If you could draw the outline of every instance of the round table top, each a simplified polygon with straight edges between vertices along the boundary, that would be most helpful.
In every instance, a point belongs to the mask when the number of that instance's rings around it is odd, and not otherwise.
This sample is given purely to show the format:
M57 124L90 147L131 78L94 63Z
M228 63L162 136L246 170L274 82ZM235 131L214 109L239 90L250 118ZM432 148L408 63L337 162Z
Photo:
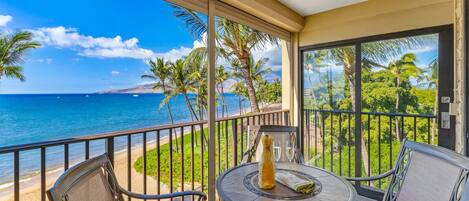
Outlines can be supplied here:
M276 163L276 169L291 170L312 176L318 181L319 181L322 188L319 194L312 197L308 197L301 199L296 198L293 200L316 201L356 201L357 193L351 184L342 178L337 176L330 172L317 168L305 165L293 163ZM217 191L221 199L225 201L238 200L248 201L255 200L269 201L272 200L290 200L292 199L278 198L270 198L254 192L246 187L245 183L246 177L252 177L253 173L258 171L258 163L249 163L231 169L226 172L217 179Z

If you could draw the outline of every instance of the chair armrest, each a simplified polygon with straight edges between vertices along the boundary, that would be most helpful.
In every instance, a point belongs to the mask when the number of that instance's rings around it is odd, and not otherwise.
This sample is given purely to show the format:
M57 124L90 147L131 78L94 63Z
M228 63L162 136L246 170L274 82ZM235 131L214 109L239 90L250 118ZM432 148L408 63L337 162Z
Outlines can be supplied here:
M130 197L145 200L149 199L150 200L155 200L173 198L177 197L190 196L197 196L200 198L197 200L201 201L200 200L206 201L207 199L207 197L205 193L198 191L189 191L177 192L169 194L151 195L140 194L128 191L127 190L120 187L120 191L124 194Z
M251 162L252 158L249 157L251 157L253 153L252 149L249 149L245 151L242 156L241 164L243 164Z
M344 177L346 180L351 181L361 182L362 181L373 181L385 178L391 175L395 172L395 169L392 169L386 172L376 176L366 177L359 178L349 177Z

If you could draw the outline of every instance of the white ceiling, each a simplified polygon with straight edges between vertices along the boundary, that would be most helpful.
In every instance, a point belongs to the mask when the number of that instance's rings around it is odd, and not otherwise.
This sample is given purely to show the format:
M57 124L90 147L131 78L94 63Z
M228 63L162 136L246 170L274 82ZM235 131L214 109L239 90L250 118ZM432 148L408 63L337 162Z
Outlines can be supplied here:
M281 3L292 9L301 15L306 16L338 8L367 1L368 0L279 0Z

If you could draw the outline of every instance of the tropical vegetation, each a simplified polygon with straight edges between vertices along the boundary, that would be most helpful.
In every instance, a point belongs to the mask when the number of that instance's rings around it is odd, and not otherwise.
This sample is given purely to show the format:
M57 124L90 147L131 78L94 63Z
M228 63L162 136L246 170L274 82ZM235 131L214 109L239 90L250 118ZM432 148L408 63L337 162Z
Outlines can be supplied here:
M436 114L438 71L437 57L428 64L418 66L419 59L417 54L410 50L437 41L435 34L366 43L362 44L361 81L362 139L356 139L362 141L361 153L363 165L363 175L373 175L388 170L389 164L393 164L400 143L404 138L408 138L427 143L436 143L435 118L408 117L404 118L402 114L426 115L430 116ZM315 139L311 139L312 148L309 153L313 158L311 162L339 173L343 167L348 169L348 165L338 167L343 162L355 157L355 141L353 132L355 125L353 112L356 108L355 51L353 46L342 47L305 52L305 107L314 111L336 111L335 113L329 112L320 112L309 115L309 122L319 122L310 127L310 131ZM350 167L353 175L355 167ZM382 115L384 114L399 114L397 115ZM377 182L372 184L379 186Z

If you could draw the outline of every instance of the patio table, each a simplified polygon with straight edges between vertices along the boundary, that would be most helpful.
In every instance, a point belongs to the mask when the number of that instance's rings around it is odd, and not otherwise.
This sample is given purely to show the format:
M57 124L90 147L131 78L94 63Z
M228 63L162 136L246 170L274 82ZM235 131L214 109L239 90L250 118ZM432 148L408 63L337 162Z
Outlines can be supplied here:
M285 186L277 182L276 187L270 190L263 190L259 188L257 184L258 178L258 163L249 163L234 168L227 171L218 177L216 185L218 194L221 199L225 201L232 201L241 200L245 201L258 200L266 201L275 200L293 200L316 201L355 201L357 196L356 191L350 183L342 178L330 172L317 168L301 164L291 163L276 163L276 171L283 171L292 173L300 177L311 179L316 182L316 188L314 193L310 194L303 194L297 193Z

